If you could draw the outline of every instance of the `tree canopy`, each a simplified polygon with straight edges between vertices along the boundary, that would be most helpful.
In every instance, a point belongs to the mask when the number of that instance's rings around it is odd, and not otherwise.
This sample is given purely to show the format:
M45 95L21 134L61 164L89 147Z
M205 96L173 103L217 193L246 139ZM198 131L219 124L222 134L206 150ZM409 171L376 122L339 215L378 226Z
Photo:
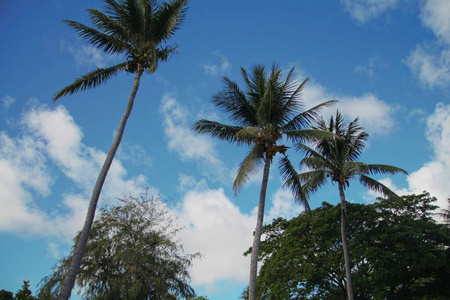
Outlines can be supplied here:
M350 234L349 243L353 250L350 255L355 299L447 299L450 295L450 230L448 226L436 222L433 217L436 206L432 203L436 200L427 193L405 196L395 200L380 199L377 203L366 205L349 203L347 208L350 212L348 230ZM324 202L320 207L288 221L281 218L264 227L265 240L261 244L261 260L263 264L258 279L258 294L261 299L346 299L345 280L345 270L339 228L340 208Z
M101 209L99 218L94 222L91 234L76 282L81 288L84 299L176 299L181 296L185 298L195 296L195 292L189 284L190 279L188 269L194 258L199 254L189 255L184 255L181 246L176 239L176 234L180 229L174 222L165 204L156 198L148 199L145 195L138 198L130 196L120 200L123 205L109 206ZM70 265L72 257L70 256L61 260L54 268L54 272L42 280L40 284L40 296L47 295L56 296L61 288L61 282Z

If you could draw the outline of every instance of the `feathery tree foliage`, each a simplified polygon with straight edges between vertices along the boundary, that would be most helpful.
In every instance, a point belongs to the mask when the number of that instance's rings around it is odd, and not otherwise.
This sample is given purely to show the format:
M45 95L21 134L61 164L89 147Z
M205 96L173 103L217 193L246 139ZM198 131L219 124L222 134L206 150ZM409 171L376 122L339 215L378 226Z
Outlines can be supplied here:
M176 239L176 234L180 229L174 223L166 205L157 198L148 199L145 195L140 198L130 197L120 200L123 204L116 206L108 206L100 210L99 218L94 221L91 233L77 278L77 282L85 299L173 299L195 297L195 292L189 285L189 276L188 269L192 262L199 254L184 255L182 247ZM72 258L71 256L61 260L54 268L54 273L41 280L39 296L47 295L49 299L55 299L60 291L63 279L70 266ZM75 239L79 239L79 233Z
M450 295L450 283L447 279L450 275L450 231L445 225L439 224L433 219L436 199L426 193L418 195L410 195L395 199L381 199L372 205L354 204L348 203L349 237L355 298L360 300L371 299L448 299ZM339 227L340 217L340 205L333 206L325 202L321 206L290 221L279 218L263 228L266 238L261 244L261 257L262 265L258 278L258 299L347 299L345 280L345 272Z
M405 170L390 165L374 164L368 164L356 161L362 152L366 142L368 135L359 124L358 118L346 125L341 114L337 110L335 118L331 117L328 124L323 119L318 122L317 128L322 130L331 132L335 134L333 138L319 140L313 143L313 148L304 144L298 144L297 148L303 152L306 156L299 165L308 170L298 175L298 178L302 184L303 195L308 198L312 193L316 191L326 183L327 179L337 183L340 195L341 209L341 225L342 245L346 269L346 281L348 296L348 300L353 300L353 296L350 260L346 229L347 216L346 203L344 191L349 185L349 180L358 177L361 184L370 189L381 193L386 196L393 198L399 197L394 192L384 185L368 175L379 174L392 174L401 173L408 174ZM287 185L294 185L294 181L288 181Z
M54 96L54 101L62 97L99 86L114 76L123 71L135 74L133 86L129 97L127 106L119 125L117 132L98 177L92 194L84 226L75 248L71 267L68 273L59 299L67 300L70 296L89 236L100 194L109 169L118 148L140 84L140 79L144 72L151 73L155 72L160 62L166 61L176 50L176 46L166 44L183 22L187 8L187 0L173 0L169 2L159 2L155 0L104 0L106 6L104 13L94 9L87 9L94 27L90 27L75 21L65 20L64 22L75 30L79 36L85 39L92 45L108 54L115 55L123 55L125 61L107 68L99 68L78 78L70 85L57 92Z
M193 128L197 132L215 137L237 145L248 145L251 149L240 166L233 187L236 194L256 171L264 165L258 210L257 221L252 249L249 286L250 299L255 300L258 253L262 227L267 186L269 175L270 166L275 155L279 152L283 157L279 162L280 170L284 178L292 178L291 189L299 202L309 209L308 204L301 195L300 182L295 179L296 172L285 153L288 147L280 143L287 141L296 142L327 136L323 131L306 129L318 116L319 111L323 108L331 105L336 101L328 101L302 112L303 105L300 96L307 79L299 85L294 78L294 67L290 70L284 79L280 67L274 63L268 75L263 65L256 65L249 74L245 69L241 67L245 90L241 90L237 83L224 76L223 80L224 88L213 96L213 103L228 114L235 125L229 125L204 119L196 122Z

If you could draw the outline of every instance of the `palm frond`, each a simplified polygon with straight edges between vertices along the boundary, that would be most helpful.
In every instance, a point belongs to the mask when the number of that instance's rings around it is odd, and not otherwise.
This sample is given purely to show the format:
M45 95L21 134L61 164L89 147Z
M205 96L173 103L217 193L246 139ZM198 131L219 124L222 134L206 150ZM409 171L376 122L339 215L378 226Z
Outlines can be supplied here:
M298 174L289 159L285 154L280 160L278 167L282 177L284 183L283 186L290 189L296 201L304 205L305 209L309 212L310 208L307 197L305 195L302 187L302 183L299 178Z
M360 175L360 176L359 180L362 185L369 189L382 194L387 197L392 198L399 198L399 196L385 185L374 179L365 175Z
M116 75L121 71L125 70L127 63L121 63L114 66L107 68L99 68L78 78L70 85L64 88L58 92L53 96L53 102L64 96L73 94L79 91L83 91L87 89L94 88L104 83L112 77Z
M379 164L368 164L367 167L368 167L368 171L367 174L391 174L402 173L406 175L408 175L408 172L405 170L404 169L389 165Z
M139 4L144 2L137 0L123 0L121 4L123 8L123 13L121 16L121 23L126 24L128 30L135 35L135 37L139 36L143 36L143 24L146 20L145 19L144 12Z
M321 153L315 149L307 145L301 143L297 143L299 144L296 144L296 150L302 152L307 157L312 157L326 160L326 156L325 158L322 153Z
M256 173L260 167L263 161L264 155L264 148L260 145L255 145L248 154L240 166L236 177L233 186L233 188L236 194L241 190L243 186L250 178L250 176Z
M296 111L303 109L303 104L300 100L300 96L302 91L304 87L308 81L308 79L306 79L299 85L297 87L295 82L292 78L294 69L294 66L288 74L285 80L285 82L281 90L281 94L282 102L281 100L279 111L280 111L279 115L283 117L280 121L281 124L285 124L289 123L292 119L292 114Z
M224 84L224 88L213 96L213 101L215 105L221 108L226 112L231 114L230 118L234 121L241 125L246 127L251 126L258 124L256 114L255 108L251 105L243 92L239 88L236 82L231 81L229 78L225 77L222 80Z
M101 32L106 35L111 36L118 40L119 40L125 44L129 41L130 37L129 38L129 33L118 20L99 11L94 9L88 9L87 11L89 12L91 20L95 26Z
M342 163L342 165L341 170L344 176L348 177L352 177L356 174L367 174L369 169L368 165L364 163L360 162L350 161L346 161Z
M239 144L244 142L238 139L237 134L243 128L238 126L232 126L213 121L203 119L198 121L194 125L192 129L198 133L208 135L212 137L216 137L222 140L229 141L227 142L235 143Z
M309 199L313 193L317 192L326 182L327 177L326 176L327 173L323 171L317 170L311 170L313 171L308 171L298 174L298 178L302 184L302 195L307 199Z
M362 153L363 148L365 147L365 143L369 135L365 132L361 132L356 136L345 136L344 143L346 147L345 155L345 159L348 160L356 160Z
M306 157L301 160L300 165L301 167L305 167L310 170L315 170L332 173L333 171L333 166L328 160L324 159L321 157Z
M115 37L101 32L91 27L89 27L78 22L74 21L66 20L62 21L70 27L71 27L77 32L79 36L87 40L91 44L101 49L107 53L122 53L128 49L128 45Z
M241 129L241 130L236 133L236 136L238 140L247 141L248 144L254 143L260 132L260 129L256 127L250 126L251 127L246 127Z
M334 133L328 131L317 129L300 129L302 130L298 130L286 132L286 137L290 140L296 143L315 142L322 140L331 139L335 137Z
M313 122L318 120L319 116L319 112L324 108L328 107L338 102L337 100L329 100L298 114L282 127L283 131L286 132L298 130L310 126Z
M155 23L153 24L155 27L155 38L158 40L165 40L171 37L181 26L184 23L187 10L188 10L187 4L189 0L175 0L168 3L163 1L159 10L155 15Z

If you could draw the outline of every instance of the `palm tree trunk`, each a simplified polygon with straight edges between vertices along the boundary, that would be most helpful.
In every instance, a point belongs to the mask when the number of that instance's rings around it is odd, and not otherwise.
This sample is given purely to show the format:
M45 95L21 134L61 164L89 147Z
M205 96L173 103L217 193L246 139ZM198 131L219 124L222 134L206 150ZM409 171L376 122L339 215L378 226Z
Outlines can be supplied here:
M260 243L262 232L262 228L264 216L264 211L266 195L267 186L268 184L269 174L272 157L266 154L265 163L264 167L263 176L260 193L260 198L258 207L257 222L254 237L251 256L250 274L249 285L249 300L255 300L256 298L257 265L259 253Z
M347 214L346 207L346 202L343 188L343 184L339 181L339 189L341 205L341 233L345 264L346 274L346 280L348 300L353 300L353 291L352 284L351 271L349 253L348 243L346 229L346 218Z
M135 76L133 87L131 91L126 109L121 119L119 127L115 137L99 174L93 190L88 209L84 225L79 239L75 247L73 255L72 263L63 283L61 291L58 300L68 300L75 283L77 273L82 261L82 259L87 243L95 215L97 205L102 188L108 172L116 152L120 144L126 124L132 110L133 104L139 87L140 81L143 71L142 67L138 64L138 69Z

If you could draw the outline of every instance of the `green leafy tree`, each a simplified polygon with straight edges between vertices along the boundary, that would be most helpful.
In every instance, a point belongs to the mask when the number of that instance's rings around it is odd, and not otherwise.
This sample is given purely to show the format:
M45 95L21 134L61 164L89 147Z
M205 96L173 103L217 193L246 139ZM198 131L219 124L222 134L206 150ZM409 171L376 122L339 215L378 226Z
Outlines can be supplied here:
M348 204L349 218L349 244L352 249L350 257L353 267L354 293L355 299L447 299L450 295L450 284L447 279L450 273L450 232L446 226L437 223L432 216L436 207L433 203L436 199L425 194L404 196L398 199L382 199L378 202L370 205ZM322 206L289 221L280 218L265 226L263 231L267 238L261 243L261 260L263 264L258 277L258 299L346 299L345 271L339 227L340 215L340 207L323 202Z
M159 63L167 60L171 54L175 52L176 46L166 44L183 22L186 11L187 0L174 0L160 3L152 0L104 0L106 13L93 9L88 10L94 27L90 27L75 21L65 20L64 22L75 30L79 36L85 39L91 44L109 54L115 55L119 54L124 55L126 61L107 68L99 68L78 78L70 85L57 92L54 96L54 101L64 96L95 87L104 83L112 77L123 71L135 74L133 86L129 97L127 106L119 125L117 132L98 177L92 194L84 226L82 232L75 249L71 267L62 290L60 299L67 300L70 296L88 239L102 187L119 145L139 87L141 77L144 72L151 73L155 72Z
M280 161L280 169L284 177L295 178L296 173L286 155L287 146L280 144L286 140L298 142L314 136L322 136L322 131L305 129L318 115L319 110L334 103L336 101L328 101L302 112L303 103L300 99L300 94L307 80L298 85L293 76L293 67L284 79L280 68L273 64L270 74L266 74L265 67L261 65L254 66L250 75L245 69L241 68L245 86L245 91L241 90L236 82L232 81L226 77L223 78L224 88L213 97L214 104L229 114L235 125L228 125L213 121L203 119L196 122L193 129L202 134L206 134L239 145L249 145L251 149L240 166L233 187L236 194L253 174L263 165L263 175L260 193L256 226L251 258L249 292L251 300L255 299L258 254L262 228L266 193L270 167L273 159L278 152L284 156ZM297 199L309 209L308 204L300 194L299 181L294 179L291 187Z
M30 286L29 281L24 280L23 282L22 289L16 292L15 297L14 299L19 300L36 300L36 299L32 294L31 290L29 288Z
M109 206L102 209L98 219L94 221L91 233L77 278L77 283L81 288L85 299L173 299L194 297L195 293L188 283L190 279L188 269L192 262L198 255L182 255L182 246L178 244L175 234L180 230L173 221L165 204L158 199L137 198L131 197L120 200L124 203L119 206ZM70 266L72 257L68 257L61 260L54 268L53 274L44 278L40 284L40 295L49 295L54 297L60 293L62 281ZM78 233L76 240L80 237Z
M1 291L0 289L0 300L14 300L14 297L12 292L4 290L3 288Z
M349 185L349 180L358 177L361 184L370 189L379 192L390 197L399 197L385 185L368 176L375 174L390 174L401 173L408 174L405 170L390 165L372 164L368 164L356 161L360 155L365 145L368 135L359 124L358 118L351 122L347 126L344 122L342 115L337 110L335 118L331 117L328 125L323 119L318 122L318 129L331 132L336 135L332 138L319 140L311 147L304 144L298 144L298 149L304 152L306 157L301 161L300 165L309 171L299 174L299 178L302 183L303 194L307 197L325 184L328 179L338 184L341 206L341 225L342 245L346 269L346 281L348 296L348 300L353 300L353 294L348 242L346 230L347 216L346 203L344 191ZM288 182L289 186L294 182Z

